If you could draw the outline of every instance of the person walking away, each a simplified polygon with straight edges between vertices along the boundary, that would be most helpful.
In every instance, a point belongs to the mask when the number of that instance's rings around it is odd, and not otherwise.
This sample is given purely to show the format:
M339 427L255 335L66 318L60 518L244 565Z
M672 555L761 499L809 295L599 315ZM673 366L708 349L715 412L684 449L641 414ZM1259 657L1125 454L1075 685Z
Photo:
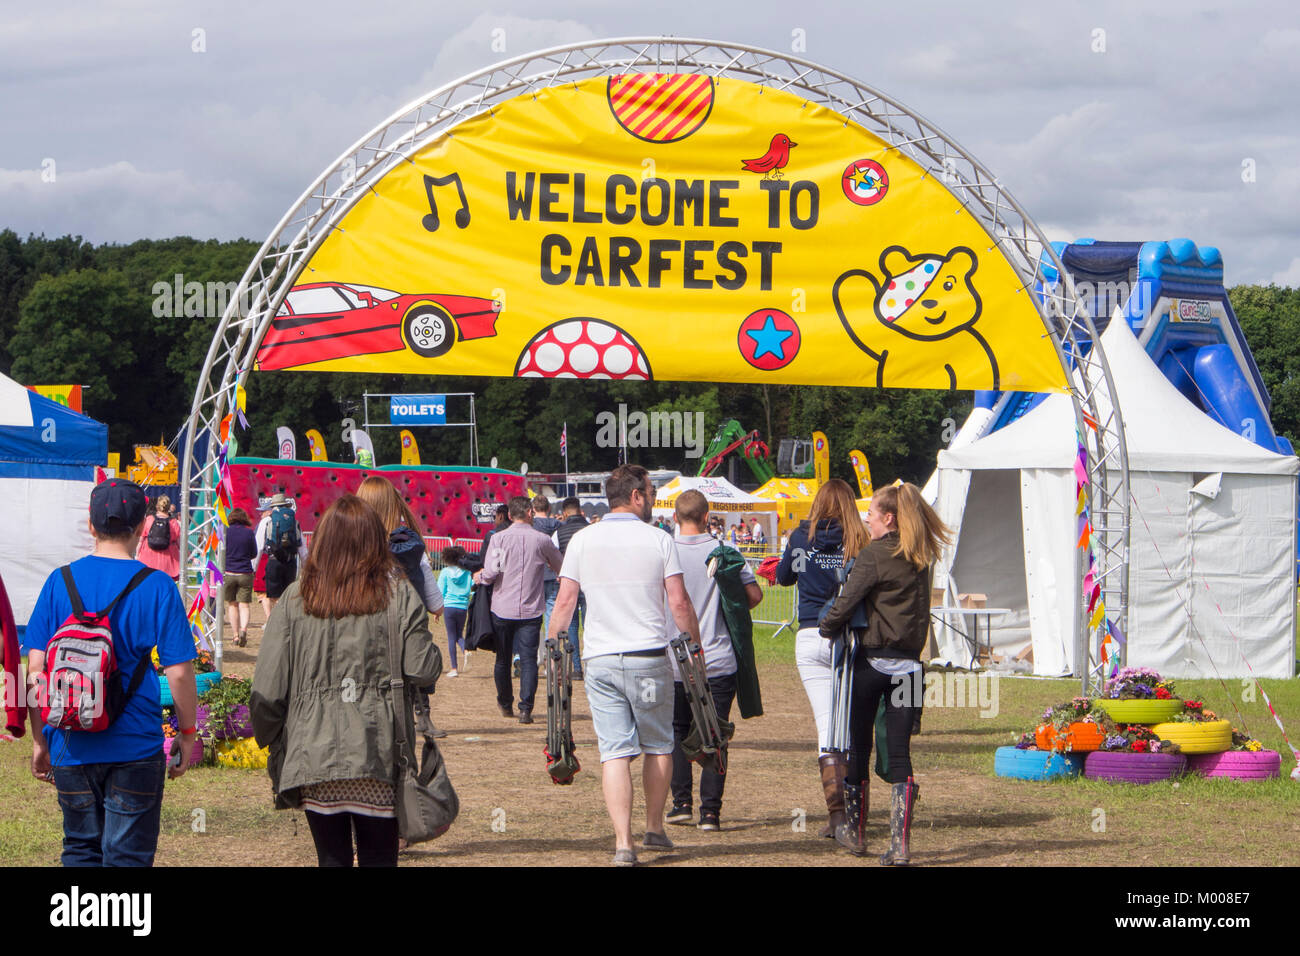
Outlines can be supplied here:
M539 494L532 498L533 528L551 537L559 525L559 520L550 516L551 506L549 499L544 494ZM556 573L547 565L543 569L543 587L545 604L542 627L542 633L546 633L550 615L558 588ZM538 659L539 671L543 663L543 653L539 640Z
M267 767L278 809L304 809L320 867L351 867L354 857L360 866L396 866L399 845L394 786L399 766L394 728L399 708L409 739L415 739L411 712L391 690L394 676L413 686L433 686L441 672L441 655L429 632L427 611L418 594L397 575L385 528L376 512L355 495L341 495L319 521L300 579L289 585L267 624L253 681L250 709L257 744L271 749ZM390 621L398 628L402 675L391 674L389 647Z
M362 481L356 495L373 508L379 516L388 534L389 548L403 574L421 598L428 612L436 618L442 614L444 605L442 594L436 583L417 520L405 501L392 483L380 476L371 476ZM431 721L429 698L433 691L431 687L421 687L416 700L416 729L421 733L435 738L445 737L446 733L435 728Z
M523 495L510 498L507 509L512 523L503 530L494 533L487 547L483 568L474 575L474 583L492 585L491 608L496 641L496 661L494 672L499 707L503 716L513 717L514 692L511 670L512 655L518 651L521 665L518 720L523 724L531 724L538 677L537 653L544 602L542 569L548 565L558 572L562 563L560 552L548 536L534 529L529 499Z
M250 615L254 576L254 566L259 550L257 540L247 513L243 508L234 508L229 515L229 525L226 532L225 563L223 582L223 596L227 617L236 646L243 647L247 642L247 631Z
M483 539L483 545L479 553L485 555L489 543L494 534L507 528L510 524L509 510L508 505L503 503L497 506L494 513L494 526L485 535Z
M457 647L463 652L464 664L468 668L470 652L464 648L464 632L470 599L472 595L473 585L471 572L460 564L466 556L465 548L450 546L441 551L440 556L443 566L438 575L437 584L444 602L443 617L447 636L450 667L446 677L453 678L458 676L457 661Z
M616 835L615 866L634 866L637 861L631 834L632 792L631 761L642 755L646 813L645 848L668 849L674 845L664 832L664 812L672 766L672 672L667 658L668 606L675 629L699 641L699 625L682 579L682 570L671 537L649 524L656 495L647 470L635 464L616 467L605 484L611 511L600 521L572 538L560 573L561 585L548 635L557 641L568 627L580 590L586 591L589 610L584 639L585 686L600 753L604 799Z
M265 573L266 594L262 604L267 618L287 587L296 577L300 559L305 559L307 551L294 510L284 492L280 491L274 495L269 503L269 509L260 522L257 529L257 544L258 554L267 553Z
M175 581L179 579L179 546L181 535L180 522L173 516L171 503L168 495L161 495L156 499L154 512L146 519L135 557L139 561L147 566L161 571Z
M776 571L776 582L782 586L798 585L798 628L795 646L795 661L814 716L817 730L821 779L830 821L819 835L834 838L836 829L844 820L844 794L845 756L828 753L832 692L831 646L818 633L818 618L840 588L835 574L843 567L845 554L854 555L870 541L858 513L852 491L842 479L830 479L817 493L808 518L792 532Z
M561 506L562 518L552 537L563 557L567 552L568 546L574 535L589 524L582 512L580 500L572 496L564 499ZM579 634L580 628L580 619L585 619L586 611L586 599L584 594L579 590L576 608L568 627L568 640L573 652L573 680L583 680Z
M708 499L697 490L691 489L680 494L675 503L675 517L681 535L673 542L682 571L682 579L699 623L701 648L705 661L707 681L720 721L728 721L737 688L737 662L726 622L721 612L719 591L707 568L708 557L719 546L706 530ZM669 652L674 679L673 730L674 734L671 787L673 806L665 821L669 823L688 825L693 822L693 762L683 753L682 742L690 732L692 717L689 701L675 657ZM708 764L701 771L699 830L719 831L722 800L726 778ZM743 565L740 574L750 609L762 601L762 594L753 572ZM677 634L670 629L668 639Z
M29 698L44 700L46 652L51 639L79 606L91 614L106 609L118 671L111 676L127 694L117 717L104 730L57 730L43 724L39 707L29 708L33 740L32 773L38 780L54 783L63 815L62 866L152 866L157 849L165 777L178 778L188 769L196 739L195 647L178 589L166 576L150 570L133 558L146 519L146 497L137 484L112 478L95 486L90 495L90 530L95 542L92 554L50 574L43 585L26 628ZM180 731L174 745L180 749L180 766L165 768L159 683L153 679L152 652L155 647L172 695ZM72 577L76 603L64 577L65 570Z
M911 732L917 708L921 652L927 643L930 619L931 569L951 534L914 485L906 483L877 490L868 509L867 524L871 542L858 553L842 592L822 621L819 631L824 638L836 638L859 604L865 606L867 626L859 635L859 647L854 663L850 724L851 744L845 789L847 820L836 829L836 839L856 856L864 856L872 730L880 700L884 697L889 781L891 785L890 848L880 857L883 865L910 864L910 831L919 787L915 784L910 755Z

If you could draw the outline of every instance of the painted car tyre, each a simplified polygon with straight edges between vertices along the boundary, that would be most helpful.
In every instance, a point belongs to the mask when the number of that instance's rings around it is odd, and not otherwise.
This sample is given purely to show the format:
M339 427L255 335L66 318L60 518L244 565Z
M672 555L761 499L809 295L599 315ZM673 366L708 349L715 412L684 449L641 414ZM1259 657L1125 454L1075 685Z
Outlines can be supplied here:
M1279 752L1265 750L1256 752L1246 751L1231 751L1209 754L1197 754L1188 758L1189 770L1209 777L1221 777L1235 779L1272 779L1280 777L1281 756Z
M203 760L203 741L201 737L195 737L195 745L191 754L190 765L191 767L200 765ZM174 737L164 738L163 747L164 758L169 761L171 756L172 750L175 745L178 738Z
M521 377L634 380L644 381L652 378L648 359L639 344L627 333L610 323L599 319L576 317L557 322L538 333L521 352L516 364L515 375Z
M403 336L409 348L421 357L434 358L446 354L456 342L456 330L454 322L446 311L430 303L422 303L408 311L403 321Z
M1151 732L1161 739L1176 743L1184 754L1191 755L1197 754L1220 753L1229 750L1232 744L1232 729L1229 720L1215 720L1200 722L1174 722L1160 723L1150 726Z
M1160 700L1156 699L1112 699L1100 698L1095 700L1096 704L1107 712L1112 719L1118 723L1152 724L1168 721L1183 710L1183 701L1179 699Z
M222 676L220 672L212 672L200 673L195 675L196 692L199 697L221 680ZM160 705L164 707L174 706L174 701L172 697L168 679L165 675L160 674L158 677L160 689Z
M1055 750L1059 752L1086 753L1100 749L1105 739L1105 734L1097 724L1086 721L1077 721L1068 725L1064 732L1059 732L1050 724L1041 725L1035 731L1035 742L1040 750Z
M1187 758L1180 754L1114 752L1098 751L1088 755L1085 762L1084 773L1087 778L1111 782L1145 784L1167 780L1184 773L1187 768Z
M1084 765L1084 755L1066 754L1004 746L995 751L994 771L996 776L1015 779L1045 780L1057 777L1074 777L1080 773Z

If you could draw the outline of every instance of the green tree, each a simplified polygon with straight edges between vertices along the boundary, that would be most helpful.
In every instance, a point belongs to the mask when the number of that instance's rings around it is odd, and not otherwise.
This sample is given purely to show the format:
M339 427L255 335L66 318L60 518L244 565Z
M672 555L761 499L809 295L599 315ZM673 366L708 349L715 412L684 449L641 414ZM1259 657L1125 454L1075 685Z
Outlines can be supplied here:
M110 425L110 446L117 435L132 431L130 420L122 418L124 405L119 400L119 390L131 387L116 374L119 368L132 366L136 356L127 334L134 320L131 292L122 274L84 269L38 279L21 304L18 325L10 344L15 357L12 373L21 381L36 383L78 383L84 386L84 408L86 413Z
M1238 286L1228 290L1229 300L1238 319L1272 401L1271 417L1275 432L1288 438L1294 446L1300 444L1300 351L1296 348L1300 339L1300 289L1269 286Z

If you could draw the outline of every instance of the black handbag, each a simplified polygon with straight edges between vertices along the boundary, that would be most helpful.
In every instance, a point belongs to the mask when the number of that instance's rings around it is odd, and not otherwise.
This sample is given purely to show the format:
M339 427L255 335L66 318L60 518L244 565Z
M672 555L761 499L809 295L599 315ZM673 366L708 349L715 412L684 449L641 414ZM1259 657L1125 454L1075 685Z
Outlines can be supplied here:
M425 735L422 756L417 769L414 751L408 735L407 718L411 712L413 704L403 676L401 641L394 601L390 601L387 613L392 698L394 710L396 771L394 783L395 805L399 836L409 844L424 842L437 838L448 830L458 814L459 802L446 770L445 763L435 741Z

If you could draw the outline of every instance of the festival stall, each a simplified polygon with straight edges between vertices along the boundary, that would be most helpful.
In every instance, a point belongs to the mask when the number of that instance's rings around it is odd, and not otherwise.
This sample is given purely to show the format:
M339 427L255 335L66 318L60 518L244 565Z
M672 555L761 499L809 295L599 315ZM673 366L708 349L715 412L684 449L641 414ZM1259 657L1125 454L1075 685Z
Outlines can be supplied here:
M686 490L698 490L708 499L710 513L722 517L727 530L742 520L749 526L756 518L764 529L768 541L776 541L778 502L757 497L739 489L723 478L680 476L658 490L654 507L654 515L662 517L672 517L677 497Z
M18 627L25 627L45 579L53 569L91 553L93 543L87 525L89 495L95 481L96 466L104 466L107 454L107 426L34 392L0 374L0 523L5 531L0 537L0 574L6 583Z
M1159 372L1123 321L1112 321L1102 338L1119 397L1127 437L1132 500L1131 555L1126 663L1155 668L1171 677L1249 676L1248 665L1257 676L1288 677L1293 673L1295 513L1298 459L1266 450L1219 425L1194 406ZM987 594L987 604L1011 610L992 622L993 651L1009 657L1032 645L1034 673L1058 676L1071 672L1079 614L1084 613L1075 564L1081 532L1074 411L1069 396L1052 395L1018 421L967 446L939 453L937 511L957 536L936 567L934 587ZM941 628L941 656L963 661L967 653L954 629Z

